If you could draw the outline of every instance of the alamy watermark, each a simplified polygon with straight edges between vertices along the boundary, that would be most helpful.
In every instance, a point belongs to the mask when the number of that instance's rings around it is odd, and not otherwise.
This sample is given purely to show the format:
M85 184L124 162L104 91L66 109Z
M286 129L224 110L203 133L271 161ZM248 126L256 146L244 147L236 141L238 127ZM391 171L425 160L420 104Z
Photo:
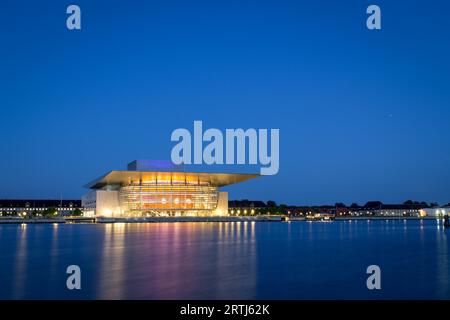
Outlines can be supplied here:
M366 272L368 274L370 274L366 282L366 285L369 290L373 290L375 289L380 290L381 288L381 270L379 266L377 265L371 265L367 267Z
M371 5L367 7L366 13L371 15L366 19L366 25L369 30L380 30L381 28L381 10L379 6L377 5Z
M66 25L69 30L81 30L81 10L80 6L74 4L70 4L66 10L66 14L70 14L66 20ZM381 8L377 5L369 5L366 10L366 14L370 15L366 21L366 27L370 30L381 30Z
M69 265L66 270L66 273L69 275L66 281L66 285L67 289L72 290L81 290L81 268L77 265ZM367 289L372 290L381 290L381 268L377 265L369 265L366 270L366 272L369 276L366 281Z
M193 135L188 129L183 128L179 128L173 131L171 135L171 141L179 142L172 148L171 159L174 164L204 164L211 165L216 164L221 165L225 164L229 165L240 164L261 165L260 172L263 175L274 175L278 173L279 169L279 129L255 129L251 128L247 129L226 129L224 135L220 129L210 128L203 132L203 125L202 121L194 121ZM204 142L209 143L203 148ZM269 150L269 141L270 143L270 153Z
M66 273L70 275L67 279L66 282L67 289L72 290L76 289L77 290L81 290L81 268L77 265L69 265L66 270Z
M79 6L77 5L69 5L66 10L66 14L71 14L67 17L66 21L66 25L69 30L80 30L81 28L81 10Z

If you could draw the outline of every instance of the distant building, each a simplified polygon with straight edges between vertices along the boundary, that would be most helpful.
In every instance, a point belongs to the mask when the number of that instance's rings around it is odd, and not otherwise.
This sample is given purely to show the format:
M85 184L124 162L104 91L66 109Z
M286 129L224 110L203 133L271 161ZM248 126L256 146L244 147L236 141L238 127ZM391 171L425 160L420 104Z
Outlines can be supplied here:
M424 203L398 204L384 204L379 201L368 201L364 206L360 207L356 207L350 208L346 215L355 216L375 216L384 217L382 216L391 217L418 217L422 216L421 210L428 206Z
M293 207L293 206L287 208L289 215L294 216L313 216L318 215L330 217L338 216L342 216L349 215L352 209L348 207L344 206L328 205L320 205L318 206L297 206Z
M56 209L56 210L59 215L66 216L70 215L77 209L82 209L80 200L0 200L0 214L5 215L23 215L24 213L28 215L34 213L38 215L43 213L46 210L52 208Z

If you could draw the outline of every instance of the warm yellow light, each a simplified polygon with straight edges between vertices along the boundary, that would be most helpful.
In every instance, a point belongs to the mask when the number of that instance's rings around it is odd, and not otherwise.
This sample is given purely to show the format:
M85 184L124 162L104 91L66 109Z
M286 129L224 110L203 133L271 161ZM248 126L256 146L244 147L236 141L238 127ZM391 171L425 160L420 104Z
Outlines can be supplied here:
M103 215L106 216L111 216L112 215L112 211L109 209L104 209L103 211Z

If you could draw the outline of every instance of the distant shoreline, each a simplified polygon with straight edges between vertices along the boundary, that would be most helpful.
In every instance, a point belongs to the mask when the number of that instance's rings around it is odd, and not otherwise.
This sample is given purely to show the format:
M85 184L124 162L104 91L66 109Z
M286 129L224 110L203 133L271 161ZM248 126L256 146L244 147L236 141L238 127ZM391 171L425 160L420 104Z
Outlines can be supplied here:
M299 221L310 222L325 222L340 221L363 220L378 220L438 220L434 217L353 217L337 217L331 220L310 220L303 217L293 217L287 218L283 216L241 216L237 217L233 216L226 216L224 217L156 217L134 218L68 218L38 219L26 219L0 218L0 224L66 224L64 223L75 224L87 223L91 224L100 223L156 223L179 222L295 222Z

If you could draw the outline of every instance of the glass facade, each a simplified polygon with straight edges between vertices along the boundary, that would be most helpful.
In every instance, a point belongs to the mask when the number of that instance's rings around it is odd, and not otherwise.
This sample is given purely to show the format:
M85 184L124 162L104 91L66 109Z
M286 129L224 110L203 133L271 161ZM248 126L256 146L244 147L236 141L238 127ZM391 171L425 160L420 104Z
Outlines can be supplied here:
M146 181L135 183L131 183L119 189L119 199L121 210L126 214L131 214L135 213L151 215L188 215L195 212L196 215L203 213L208 214L217 208L218 200L218 188L206 182L179 180L160 180Z

